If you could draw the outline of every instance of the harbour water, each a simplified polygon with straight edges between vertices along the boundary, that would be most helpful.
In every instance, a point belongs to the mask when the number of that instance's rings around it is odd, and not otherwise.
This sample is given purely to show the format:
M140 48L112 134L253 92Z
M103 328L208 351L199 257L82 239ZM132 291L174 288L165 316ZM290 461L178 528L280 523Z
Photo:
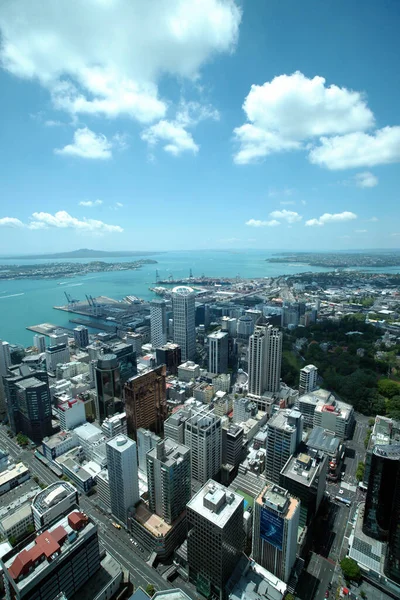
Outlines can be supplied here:
M32 344L33 334L26 330L27 326L47 322L70 328L69 320L73 315L55 310L53 306L66 304L65 292L78 299L85 300L85 293L95 297L103 295L119 300L128 295L135 295L144 299L150 299L154 294L147 289L154 285L157 269L161 280L171 275L175 278L189 277L190 269L195 277L203 274L209 276L256 278L289 275L311 271L316 272L328 271L329 269L294 263L277 264L265 261L277 251L241 250L214 251L167 252L153 255L147 257L157 260L157 264L145 265L140 269L133 271L113 271L102 273L95 273L68 279L28 279L0 281L0 339L26 346ZM35 264L49 262L68 262L64 260L53 261L45 260L22 260L0 260L1 265L14 264ZM397 273L400 269L396 267L370 270L380 272ZM107 262L132 262L132 257L114 259L103 259ZM88 262L92 260L76 259L70 262Z

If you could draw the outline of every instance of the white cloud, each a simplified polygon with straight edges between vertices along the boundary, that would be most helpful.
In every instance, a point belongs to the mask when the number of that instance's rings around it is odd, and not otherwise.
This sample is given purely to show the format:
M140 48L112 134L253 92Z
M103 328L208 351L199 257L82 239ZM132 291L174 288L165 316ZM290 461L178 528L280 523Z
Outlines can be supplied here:
M185 130L183 126L176 122L172 122L164 120L157 123L141 133L141 139L145 141L151 146L156 146L160 140L167 143L162 147L165 151L176 156L181 154L184 152L191 152L195 154L199 151L199 147L195 142L191 134Z
M123 203L119 202L116 202L115 205L117 208L122 208L124 206Z
M203 65L218 53L230 53L235 49L241 18L241 11L233 0L154 0L147 2L140 0L89 0L75 3L72 11L69 0L42 0L38 3L27 0L3 3L0 14L0 25L2 40L0 59L4 68L13 75L27 80L36 80L49 91L54 107L74 115L85 114L110 117L129 116L145 124L165 117L168 101L159 97L158 82L165 75L195 81Z
M268 196L271 198L279 197L280 196L289 197L293 195L296 189L292 188L286 188L282 189L270 188L268 191Z
M245 223L247 226L258 227L274 227L280 225L280 222L276 220L263 221L261 220L250 219Z
M47 227L62 228L62 229L69 228L82 231L101 232L99 233L108 232L122 232L123 228L116 225L109 225L99 220L89 219L85 218L81 220L72 216L65 211L57 211L54 215L44 212L34 212L32 216L34 222L43 224Z
M113 143L107 139L107 137L101 134L97 134L86 127L75 130L73 144L69 144L62 148L54 150L56 154L77 156L89 159L111 159Z
M101 200L97 200L93 201L89 200L90 201L83 201L79 202L79 205L82 206L87 207L91 207L98 206L103 204L103 201Z
M358 229L354 231L356 232L354 233L363 234L369 232L365 229Z
M367 172L362 172L355 175L354 177L356 184L357 187L365 188L369 188L377 186L379 181L378 179L373 173L366 171Z
M24 226L23 222L16 218L10 217L2 217L4 218L0 218L0 227L4 227L17 228L24 227Z
M312 149L308 156L311 163L326 167L331 170L336 170L360 167L371 167L382 164L387 164L396 162L400 162L400 126L386 127L376 131L372 134L368 134L360 131L341 136L336 136L329 138L323 136L320 140L320 145Z
M323 214L320 218L314 218L306 221L305 226L322 226L328 223L337 222L343 222L356 219L357 215L353 213L348 211L343 212L334 214L328 213Z
M365 220L368 222L377 222L380 220L376 217L375 216L371 217L372 218Z
M262 85L252 85L250 91L243 104L243 108L248 122L234 130L235 139L239 144L239 150L234 157L236 164L243 164L256 161L271 153L304 148L303 142L319 136L335 134L346 134L350 132L366 130L374 125L374 117L360 92L350 90L333 85L326 87L324 78L319 76L309 79L298 71L290 75L281 75Z
M280 211L277 210L270 213L270 216L275 219L282 219L287 221L288 223L292 223L300 221L303 217L296 212L284 209Z
M295 201L280 201L280 204L283 205L294 205L296 204Z

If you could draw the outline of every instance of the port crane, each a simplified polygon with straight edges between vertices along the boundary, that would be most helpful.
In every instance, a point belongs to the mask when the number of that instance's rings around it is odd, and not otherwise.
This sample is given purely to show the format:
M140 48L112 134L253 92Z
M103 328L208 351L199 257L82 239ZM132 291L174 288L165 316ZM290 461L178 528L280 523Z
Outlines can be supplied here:
M64 291L64 294L67 300L68 305L68 309L73 308L78 302L78 300L73 298L72 297L71 295Z
M92 313L94 316L98 316L99 310L100 307L98 305L91 295L85 294L87 301Z

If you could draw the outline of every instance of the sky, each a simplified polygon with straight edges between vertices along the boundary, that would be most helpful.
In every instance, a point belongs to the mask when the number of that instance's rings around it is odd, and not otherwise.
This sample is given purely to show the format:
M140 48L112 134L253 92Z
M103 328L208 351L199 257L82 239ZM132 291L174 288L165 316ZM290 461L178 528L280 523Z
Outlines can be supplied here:
M58 0L1 0L0 15L0 254L65 251L83 248L114 250L270 249L333 250L400 248L400 102L399 53L400 3L396 0L302 0Z

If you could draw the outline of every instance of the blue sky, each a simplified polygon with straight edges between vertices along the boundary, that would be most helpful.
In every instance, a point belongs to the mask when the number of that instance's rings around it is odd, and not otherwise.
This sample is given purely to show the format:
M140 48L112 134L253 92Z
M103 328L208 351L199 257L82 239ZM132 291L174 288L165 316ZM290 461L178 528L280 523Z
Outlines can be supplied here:
M400 248L399 186L400 178L400 80L398 76L400 8L398 0L351 2L347 0L249 0L238 3L231 0L71 0L57 2L23 0L1 3L0 136L0 253L14 254L82 248L152 250L219 248L308 249Z

